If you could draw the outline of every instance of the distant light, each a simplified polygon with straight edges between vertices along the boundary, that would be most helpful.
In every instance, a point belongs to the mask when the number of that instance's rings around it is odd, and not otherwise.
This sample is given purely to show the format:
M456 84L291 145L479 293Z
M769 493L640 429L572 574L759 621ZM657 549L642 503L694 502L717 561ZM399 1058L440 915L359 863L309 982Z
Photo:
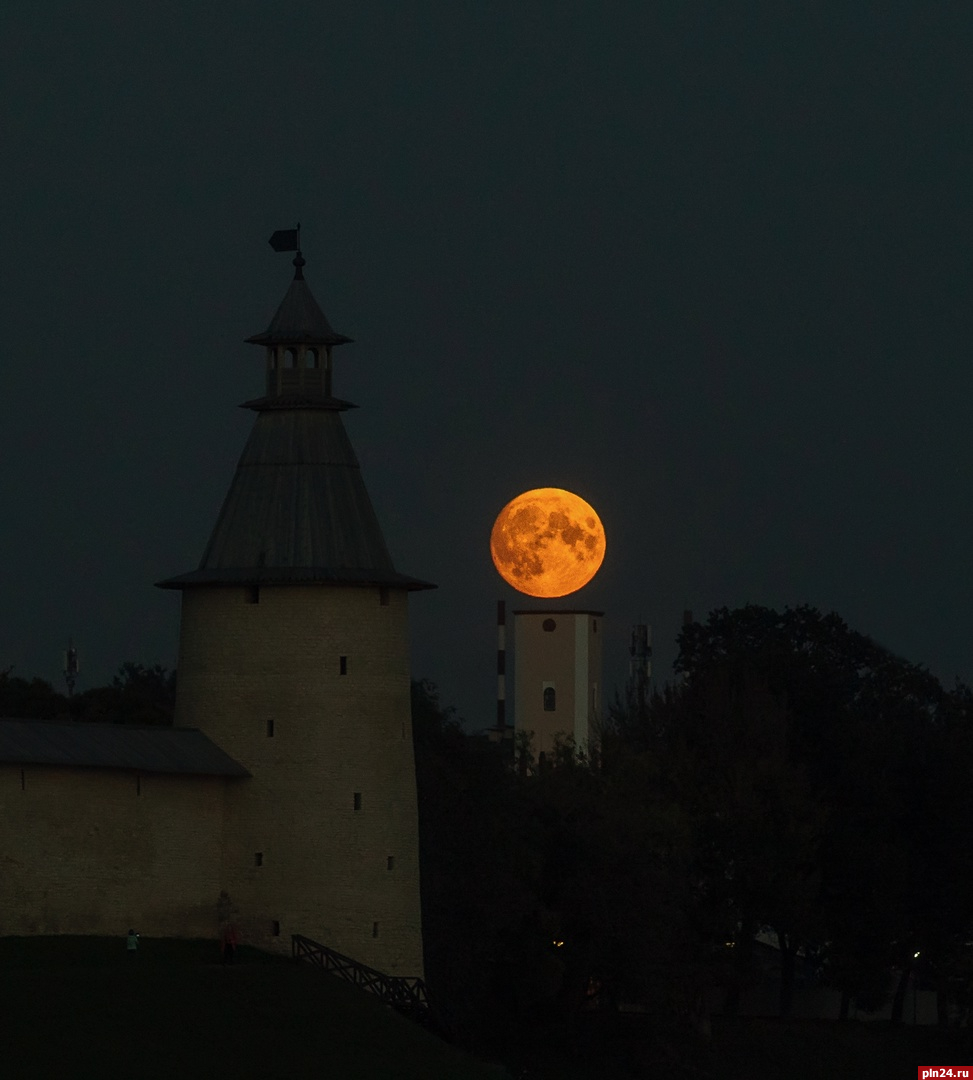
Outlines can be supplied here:
M920 952L918 951L917 950L914 954L914 958L918 958L920 956Z
M733 941L729 941L725 942L725 947L730 948L736 947L735 946L735 942Z
M555 947L561 947L565 944L563 940L553 940L552 943Z

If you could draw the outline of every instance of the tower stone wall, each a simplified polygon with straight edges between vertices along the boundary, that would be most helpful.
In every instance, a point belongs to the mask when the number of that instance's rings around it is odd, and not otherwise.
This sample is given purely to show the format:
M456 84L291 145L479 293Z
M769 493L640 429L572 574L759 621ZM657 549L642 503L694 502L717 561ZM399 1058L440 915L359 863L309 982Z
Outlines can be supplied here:
M176 718L180 726L197 727L252 773L252 779L226 787L222 843L222 878L247 939L268 947L289 948L290 933L302 933L389 974L422 974L417 809L411 723L406 590L316 584L301 586L215 586L184 589Z

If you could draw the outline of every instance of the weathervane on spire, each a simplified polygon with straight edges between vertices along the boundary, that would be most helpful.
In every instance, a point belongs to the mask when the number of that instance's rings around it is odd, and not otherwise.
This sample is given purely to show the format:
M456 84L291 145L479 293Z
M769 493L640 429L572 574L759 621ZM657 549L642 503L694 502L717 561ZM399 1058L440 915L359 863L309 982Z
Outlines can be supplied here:
M300 234L301 225L297 223L296 229L282 230L275 231L269 239L270 244L276 252L289 251L296 251L296 256L292 263L296 267L295 280L303 280L302 268L306 264L301 251Z

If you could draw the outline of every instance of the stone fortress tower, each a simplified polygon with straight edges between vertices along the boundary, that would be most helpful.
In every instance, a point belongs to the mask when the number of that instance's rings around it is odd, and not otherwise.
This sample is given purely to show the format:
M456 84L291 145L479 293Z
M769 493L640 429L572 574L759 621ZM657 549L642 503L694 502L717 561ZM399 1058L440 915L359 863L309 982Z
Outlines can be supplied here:
M176 726L199 729L252 775L248 780L223 785L220 880L228 891L247 941L266 947L290 948L290 933L305 934L388 974L422 975L416 786L411 726L407 593L433 586L395 571L340 415L353 405L332 395L333 350L351 340L333 330L303 278L305 261L298 249L293 280L267 330L246 340L265 350L265 393L242 406L256 412L255 423L198 569L158 584L182 592Z

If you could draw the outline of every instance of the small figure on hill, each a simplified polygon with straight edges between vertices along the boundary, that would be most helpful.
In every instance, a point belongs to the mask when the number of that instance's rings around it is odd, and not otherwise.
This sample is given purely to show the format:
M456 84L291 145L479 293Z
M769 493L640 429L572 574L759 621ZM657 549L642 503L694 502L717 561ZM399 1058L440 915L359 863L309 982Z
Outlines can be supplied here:
M134 959L137 954L139 940L139 936L133 929L129 929L126 941L126 946L128 953L128 955Z
M223 964L232 964L234 960L234 956L239 940L239 936L235 927L233 924L227 924L224 930L221 943L222 958Z

